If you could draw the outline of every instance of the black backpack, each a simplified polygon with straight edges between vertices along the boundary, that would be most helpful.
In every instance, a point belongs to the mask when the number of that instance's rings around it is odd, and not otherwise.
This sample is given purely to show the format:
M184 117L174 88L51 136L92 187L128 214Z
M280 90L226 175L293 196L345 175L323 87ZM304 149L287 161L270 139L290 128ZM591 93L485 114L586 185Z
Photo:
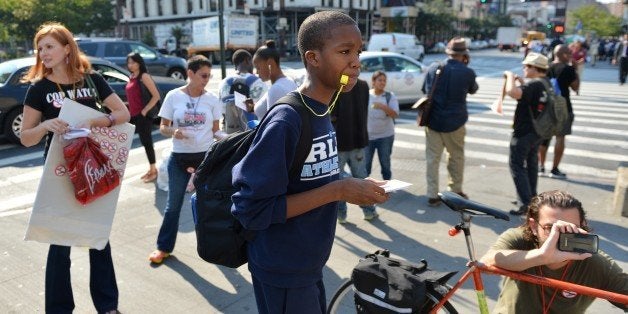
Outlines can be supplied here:
M256 232L244 229L240 223L231 213L232 201L231 197L236 191L232 184L232 168L247 154L255 136L257 129L231 134L226 138L212 144L195 174L194 183L196 191L191 200L197 241L197 252L202 259L210 263L236 268L248 261L246 243L254 238ZM299 177L306 159L309 154L312 143L310 114L294 91L278 100L277 104L288 104L297 110L302 119L302 128L294 160L290 168L289 175L291 179ZM276 107L275 104L269 111Z
M533 79L542 83L546 91L547 99L545 107L541 109L537 117L535 119L531 107L527 106L530 114L535 132L543 139L549 139L553 136L560 134L564 128L565 123L569 120L569 115L567 101L560 93L557 93L549 82L543 78Z
M229 94L234 94L234 90L241 94L247 97L251 96L250 95L250 85L252 85L254 81L255 81L259 78L257 77L252 75L245 78L239 77L235 77L232 82L231 85L230 89Z

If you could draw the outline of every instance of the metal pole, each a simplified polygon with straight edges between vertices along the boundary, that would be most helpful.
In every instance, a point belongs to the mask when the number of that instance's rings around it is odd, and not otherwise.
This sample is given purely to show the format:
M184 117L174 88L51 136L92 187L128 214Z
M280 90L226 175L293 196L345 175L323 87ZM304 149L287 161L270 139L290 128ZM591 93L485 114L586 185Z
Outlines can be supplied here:
M226 0L219 0L218 2L219 8L218 6L219 26L220 49L221 76L223 80L226 76L226 70L225 53L225 49L224 26L224 20L223 16L224 10L224 1Z

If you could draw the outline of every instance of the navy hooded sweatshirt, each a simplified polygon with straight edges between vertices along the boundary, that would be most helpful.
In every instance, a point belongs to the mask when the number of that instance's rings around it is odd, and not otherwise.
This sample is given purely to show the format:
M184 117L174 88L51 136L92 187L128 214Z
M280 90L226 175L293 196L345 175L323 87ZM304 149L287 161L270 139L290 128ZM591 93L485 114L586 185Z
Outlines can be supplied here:
M261 124L249 152L232 170L233 183L238 191L232 196L233 204L232 212L245 228L258 231L256 237L248 245L249 269L254 277L264 283L283 288L293 288L311 285L322 279L322 270L329 257L335 234L337 214L337 202L332 202L290 219L286 218L287 207L286 196L310 190L327 184L339 178L336 136L328 115L321 117L311 115L312 147L303 167L300 178L290 180L288 172L295 155L301 129L301 119L297 111L288 105L280 105L271 111ZM310 108L319 114L328 110L326 105L304 96Z

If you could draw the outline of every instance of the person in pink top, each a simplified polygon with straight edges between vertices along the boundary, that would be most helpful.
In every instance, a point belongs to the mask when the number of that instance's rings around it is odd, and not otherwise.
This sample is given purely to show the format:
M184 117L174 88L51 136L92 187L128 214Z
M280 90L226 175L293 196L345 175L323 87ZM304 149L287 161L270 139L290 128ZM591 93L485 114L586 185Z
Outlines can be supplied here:
M572 66L576 67L576 72L578 73L578 77L582 83L584 67L586 60L587 52L580 41L576 41L570 45L570 49L572 53L572 60L571 58Z
M147 72L147 68L141 55L136 52L132 52L127 57L127 69L131 72L130 79L125 88L127 97L129 111L131 116L130 122L136 126L136 132L139 135L140 141L144 148L149 162L149 170L141 178L145 184L157 179L156 159L152 136L152 132L153 118L147 116L148 112L156 105L160 99L160 95L155 83L151 76ZM144 84L152 96L145 104L142 95L141 83Z

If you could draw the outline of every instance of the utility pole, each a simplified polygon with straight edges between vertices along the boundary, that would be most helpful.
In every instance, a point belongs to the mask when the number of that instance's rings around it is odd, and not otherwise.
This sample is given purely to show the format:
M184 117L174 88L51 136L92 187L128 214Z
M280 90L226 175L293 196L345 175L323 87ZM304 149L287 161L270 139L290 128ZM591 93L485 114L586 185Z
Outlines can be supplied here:
M226 72L225 49L224 26L224 20L223 16L224 12L224 0L218 0L219 24L219 29L220 49L220 53L221 75L223 80L226 76Z

